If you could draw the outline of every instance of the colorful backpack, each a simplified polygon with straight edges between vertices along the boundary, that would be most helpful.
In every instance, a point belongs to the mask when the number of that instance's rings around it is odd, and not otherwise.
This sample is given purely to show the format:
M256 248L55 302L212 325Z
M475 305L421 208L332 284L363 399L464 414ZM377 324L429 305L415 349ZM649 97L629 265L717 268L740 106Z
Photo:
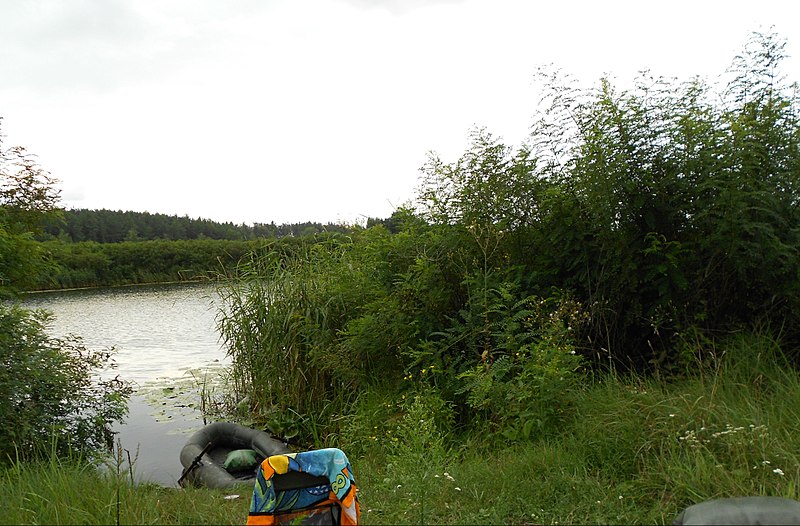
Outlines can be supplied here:
M330 524L353 525L358 524L360 511L355 480L347 457L341 450L333 448L270 456L262 462L256 478L247 525L268 525L301 524L305 525Z

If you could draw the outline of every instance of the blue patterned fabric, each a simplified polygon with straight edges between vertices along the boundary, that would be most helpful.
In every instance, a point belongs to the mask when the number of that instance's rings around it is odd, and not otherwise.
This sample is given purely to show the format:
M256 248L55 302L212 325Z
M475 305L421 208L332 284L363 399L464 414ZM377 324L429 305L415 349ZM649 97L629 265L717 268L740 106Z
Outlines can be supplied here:
M258 473L251 502L250 513L272 513L309 508L328 499L332 492L340 502L353 501L347 495L356 488L351 466L344 452L335 448L328 448L284 455L276 455L266 459ZM276 492L272 478L276 474L280 475L290 471L296 471L327 478L329 482L315 487L295 489Z

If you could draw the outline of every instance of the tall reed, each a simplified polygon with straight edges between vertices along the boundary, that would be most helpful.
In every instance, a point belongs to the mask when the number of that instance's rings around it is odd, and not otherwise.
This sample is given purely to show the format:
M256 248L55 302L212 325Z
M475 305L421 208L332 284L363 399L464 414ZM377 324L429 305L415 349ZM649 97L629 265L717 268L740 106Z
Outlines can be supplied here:
M232 384L240 400L247 398L251 412L284 433L299 425L315 431L317 419L328 419L344 409L344 401L352 391L349 378L341 373L343 358L337 355L338 337L353 310L359 309L364 298L359 273L360 264L352 257L350 240L333 238L323 242L306 242L291 247L285 244L271 244L261 251L255 251L238 266L236 280L226 282L221 290L222 306L218 319L218 328L233 362Z

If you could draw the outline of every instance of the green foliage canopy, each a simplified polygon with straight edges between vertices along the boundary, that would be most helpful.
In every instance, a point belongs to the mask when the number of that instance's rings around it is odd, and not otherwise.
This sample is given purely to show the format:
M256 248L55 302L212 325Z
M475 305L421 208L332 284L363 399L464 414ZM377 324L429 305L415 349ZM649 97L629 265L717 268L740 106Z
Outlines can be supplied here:
M558 185L558 193L547 203L538 258L542 266L556 271L556 283L575 292L593 309L592 344L603 347L625 365L655 356L647 349L668 348L676 336L694 324L715 332L758 321L796 326L798 279L798 194L800 125L795 84L786 85L777 73L784 45L775 35L755 34L732 67L733 79L719 90L697 79L679 84L645 74L631 91L617 92L606 79L595 90L580 90L561 84L549 84L548 107L534 126L534 151L543 169L536 175Z
M34 235L41 230L41 225L46 218L56 216L59 192L55 187L55 180L36 163L35 158L22 147L4 147L2 134L0 131L0 295L5 296L30 286L48 267L44 252L38 244L34 242Z

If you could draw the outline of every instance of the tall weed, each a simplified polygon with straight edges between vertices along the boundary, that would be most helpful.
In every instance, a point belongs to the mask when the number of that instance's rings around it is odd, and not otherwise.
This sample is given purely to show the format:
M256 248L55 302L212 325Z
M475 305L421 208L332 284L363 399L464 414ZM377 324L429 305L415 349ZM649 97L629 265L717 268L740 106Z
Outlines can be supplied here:
M448 435L452 425L452 412L447 403L432 390L425 389L410 396L402 407L403 415L384 438L386 454L385 477L381 483L366 491L364 497L374 509L384 510L401 523L410 524L425 524L429 522L433 511L440 507L443 494L453 490L453 478L446 470L454 461Z
M581 380L581 358L574 346L574 336L586 320L586 315L579 304L568 297L544 299L532 296L517 301L512 289L504 287L491 292L492 304L485 316L487 339L479 361L458 376L465 382L459 391L466 393L469 406L496 424L506 438L512 440L525 440L552 431L563 418L571 389Z
M326 426L337 421L357 385L371 380L371 372L385 370L391 363L391 356L378 344L367 345L366 333L382 323L391 321L379 301L383 294L381 281L376 279L377 263L358 250L362 247L351 238L332 237L324 240L301 243L289 250L283 245L268 246L240 264L237 280L225 284L222 290L223 306L218 319L218 326L233 362L235 384L241 398L248 397L251 410L279 433L294 425L313 435L319 435ZM390 345L392 331L381 330L377 341ZM279 422L288 418L294 422Z

